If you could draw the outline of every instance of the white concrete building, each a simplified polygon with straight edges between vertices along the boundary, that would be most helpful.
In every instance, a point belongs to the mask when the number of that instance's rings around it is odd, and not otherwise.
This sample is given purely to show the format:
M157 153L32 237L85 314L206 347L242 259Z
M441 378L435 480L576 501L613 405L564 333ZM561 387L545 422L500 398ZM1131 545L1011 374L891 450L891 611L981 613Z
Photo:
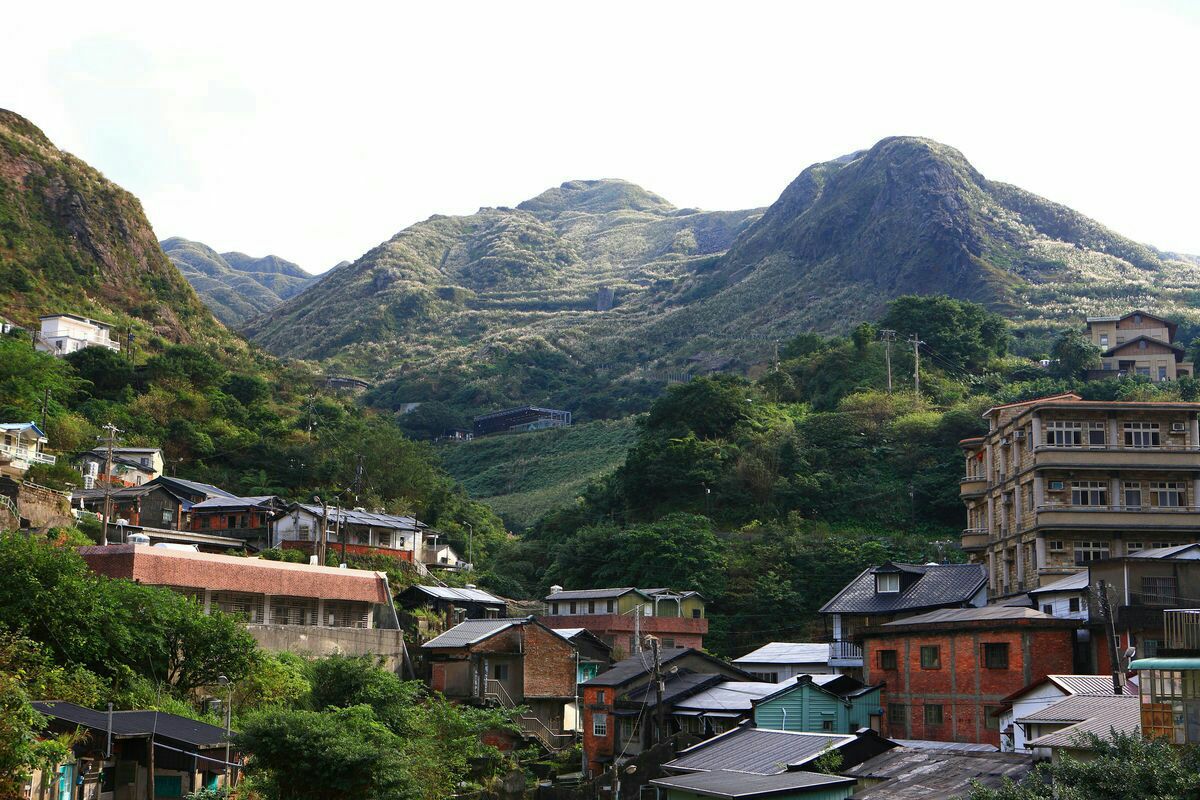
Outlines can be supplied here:
M1035 609L1059 618L1088 620L1088 597L1089 573L1084 571L1044 585L1028 592Z
M56 463L56 457L43 452L43 447L48 443L48 439L37 424L31 421L22 423L0 423L0 475L19 478L24 475L32 464L44 464L51 465Z
M1030 730L1019 721L1031 717L1067 697L1080 696L1115 696L1110 675L1049 675L1006 697L999 711L1000 749L1004 752L1032 752L1028 745ZM1126 694L1138 697L1137 684L1128 683L1124 689ZM1049 757L1049 752L1040 754Z
M802 674L825 674L837 672L830 664L831 648L830 643L806 643L772 642L732 661L737 667L763 680L775 683L786 681Z
M111 326L87 318L69 314L40 316L41 328L35 343L36 349L59 356L63 356L87 347L96 346L104 347L116 351L120 351L120 345L111 338Z

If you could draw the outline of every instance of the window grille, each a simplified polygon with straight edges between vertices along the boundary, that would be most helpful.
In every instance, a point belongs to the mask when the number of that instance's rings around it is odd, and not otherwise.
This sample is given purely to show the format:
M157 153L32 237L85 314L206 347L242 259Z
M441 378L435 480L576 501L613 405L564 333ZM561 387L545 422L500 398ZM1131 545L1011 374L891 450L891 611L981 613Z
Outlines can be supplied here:
M1160 447L1160 432L1158 423L1138 422L1127 422L1123 424L1125 446L1135 448Z

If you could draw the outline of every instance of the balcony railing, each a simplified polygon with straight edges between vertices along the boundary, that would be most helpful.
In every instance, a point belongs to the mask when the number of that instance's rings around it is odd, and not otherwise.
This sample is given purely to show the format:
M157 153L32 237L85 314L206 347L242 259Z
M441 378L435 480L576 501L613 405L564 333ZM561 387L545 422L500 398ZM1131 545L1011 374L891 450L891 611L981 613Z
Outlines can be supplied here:
M8 455L15 459L25 461L29 463L39 463L52 465L56 463L56 457L41 452L33 448L0 444L0 452Z
M1136 505L1084 505L1062 504L1047 504L1038 506L1037 512L1062 512L1101 513L1119 512L1140 513L1193 513L1200 510L1200 506L1189 505L1171 506Z
M831 666L862 666L863 660L863 655L861 647L853 642L843 641L835 641L830 643L830 651L829 662Z
M1200 650L1200 609L1175 609L1163 611L1165 641L1162 646L1170 649L1185 650Z

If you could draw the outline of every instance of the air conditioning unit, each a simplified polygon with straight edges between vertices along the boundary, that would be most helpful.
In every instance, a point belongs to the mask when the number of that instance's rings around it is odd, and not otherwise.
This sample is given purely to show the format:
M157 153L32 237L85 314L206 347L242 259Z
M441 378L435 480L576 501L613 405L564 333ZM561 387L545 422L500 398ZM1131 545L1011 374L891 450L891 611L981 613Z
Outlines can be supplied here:
M1025 439L1025 431L1019 430L1014 433L1014 440L1021 441Z
M1065 486L1064 481L1049 481L1049 490L1054 491L1060 491L1064 490Z
M1186 423L1180 422L1171 422L1171 431L1174 433L1182 433L1186 431Z

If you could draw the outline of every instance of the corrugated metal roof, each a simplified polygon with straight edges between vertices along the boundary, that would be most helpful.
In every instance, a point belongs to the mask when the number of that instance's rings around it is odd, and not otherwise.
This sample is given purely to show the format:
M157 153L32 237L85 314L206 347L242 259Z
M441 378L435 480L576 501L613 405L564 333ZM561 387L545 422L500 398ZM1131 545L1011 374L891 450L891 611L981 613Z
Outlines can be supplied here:
M742 772L718 770L708 772L654 779L650 783L656 786L684 791L698 795L730 799L782 793L802 793L807 789L816 789L853 784L855 779L818 773L801 771L789 772L773 775L748 775Z
M1080 591L1088 588L1089 580L1089 575L1086 569L1083 571L1052 582L1035 589L1029 590L1029 594L1033 595L1058 592L1075 591Z
M1090 733L1105 738L1114 730L1121 733L1130 733L1141 725L1141 706L1139 697L1123 695L1092 699L1106 701L1097 704L1094 716L1044 736L1031 740L1026 745L1030 747L1069 747L1076 746L1076 739ZM1042 713L1051 711L1057 706L1080 697L1071 697L1047 709Z
M1048 706L1016 720L1017 723L1034 722L1044 722L1076 723L1111 713L1132 703L1136 706L1140 704L1139 695L1116 695L1112 693L1111 681L1108 694L1076 694L1070 695Z
M399 530L416 530L424 526L416 518L409 516L401 516L372 512L329 507L329 519L332 524L338 521L350 524ZM295 505L305 510L310 514L319 518L325 513L321 506L299 503Z
M1056 620L1052 616L1030 608L997 606L993 605L975 608L955 609L943 609L888 623L884 627L932 623L984 621L990 620L1005 621L1030 619L1043 620Z
M986 585L987 577L985 565L979 564L916 565L911 564L894 564L902 571L910 573L919 572L921 576L903 591L896 593L876 593L875 588L875 568L867 568L820 609L820 613L871 614L960 605L969 601Z
M464 647L486 639L510 627L524 624L529 620L524 619L483 619L467 620L461 623L423 644L421 648L447 648Z
M1189 557L1200 557L1200 544L1194 543L1188 543L1169 547L1148 549L1129 555L1128 558L1140 558L1155 559Z
M675 704L675 710L693 710L740 711L749 712L753 707L753 701L774 693L780 689L779 684L767 683L759 681L726 681L718 685L704 690Z
M247 497L238 496L212 497L192 505L193 510L211 510L224 508L255 507L266 504L275 499L275 496L251 496Z
M413 585L410 589L427 595L434 598L443 600L485 603L494 604L502 606L506 605L504 600L483 590L453 587L445 587L421 585Z
M831 646L827 643L806 643L772 642L739 658L733 660L733 664L828 664Z
M933 740L922 740L892 739L890 740L903 747L919 750L949 750L988 753L999 752L997 747L989 744L952 742Z
M678 772L730 770L763 775L778 774L808 762L817 757L829 747L836 748L856 740L854 735L821 734L780 731L746 727L732 730L680 752L676 759L664 765L665 769Z
M634 587L621 587L619 588L585 589L575 590L566 590L551 594L544 598L546 602L557 601L565 601L585 599L605 599L619 597L631 592L642 592ZM643 597L650 598L643 593Z
M149 483L166 485L169 488L172 483L178 486L197 494L202 494L208 497L214 496L227 497L233 497L233 494L214 485L174 477L164 476L160 476Z
M619 686L631 680L648 673L652 670L651 657L648 651L629 657L615 664L605 671L581 685L596 686ZM665 664L690 652L709 658L716 662L716 659L689 648L676 648L660 650L660 661Z
M679 702L724 680L724 675L713 673L695 673L684 670L677 673L669 674L664 681L663 701L668 707ZM628 692L620 697L621 702L657 708L656 692L653 680Z
M1033 769L1033 762L1027 754L1001 753L989 746L967 745L961 743L937 742L938 748L912 748L902 740L892 740L902 745L878 755L842 772L846 776L873 781L873 785L852 795L852 800L949 800L962 797L973 779L988 788L1000 788L1006 778L1018 783ZM978 751L977 747L987 747L989 751Z
M112 728L114 735L129 737L144 737L154 734L159 737L172 739L198 747L223 745L225 741L225 729L169 713L154 711L115 711L112 715ZM31 704L39 713L73 724L88 727L94 730L106 731L108 724L108 711L97 711L72 703L60 701L38 701Z

